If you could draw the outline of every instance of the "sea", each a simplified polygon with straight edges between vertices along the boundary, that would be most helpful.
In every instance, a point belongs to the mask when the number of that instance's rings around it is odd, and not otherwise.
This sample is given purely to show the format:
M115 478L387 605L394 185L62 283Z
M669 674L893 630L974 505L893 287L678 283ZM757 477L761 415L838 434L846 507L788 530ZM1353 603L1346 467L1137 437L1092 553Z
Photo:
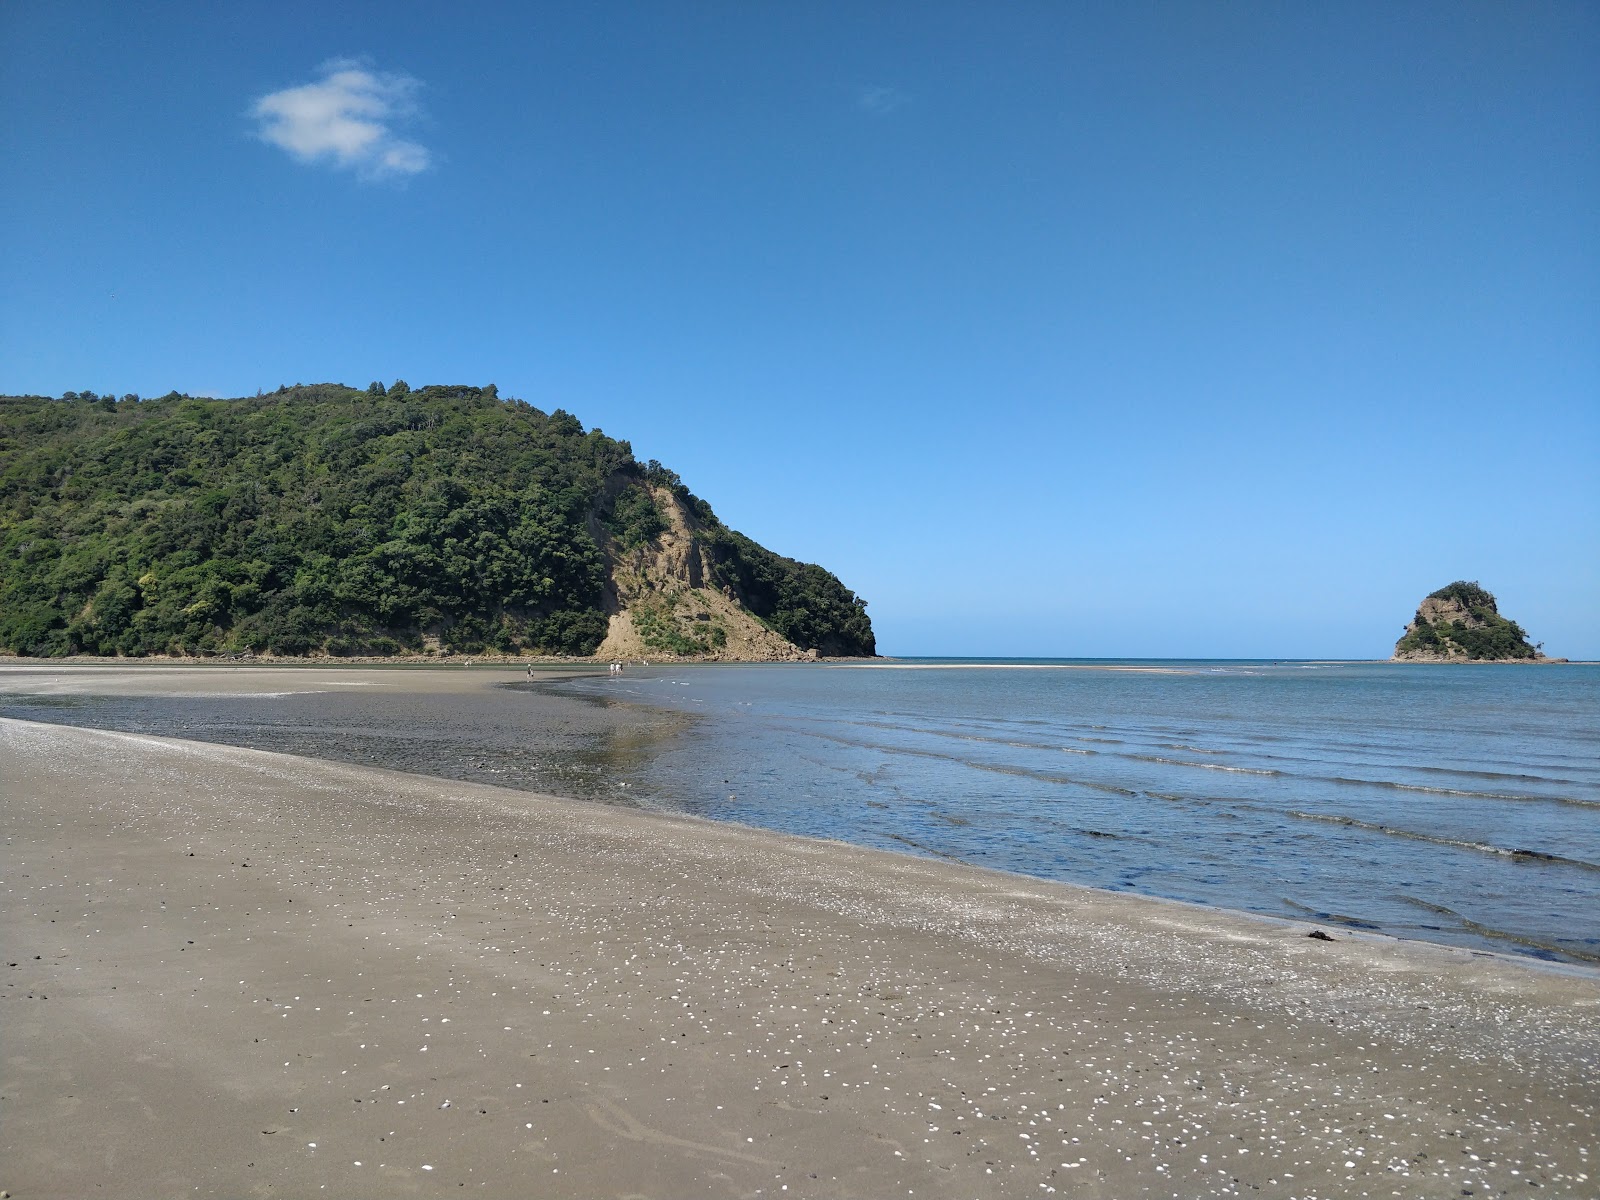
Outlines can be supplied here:
M621 759L607 775L635 803L1052 879L1309 921L1336 935L1341 927L1567 961L1600 962L1600 668L1581 665L1448 665L1242 661L901 660L880 665L639 667L552 685L596 702L673 709L691 718L691 730Z
M1058 880L1300 920L1335 936L1357 929L1572 963L1600 964L1600 665L1442 665L1328 662L893 659L868 664L654 665L544 679L505 671L494 686L446 696L357 686L221 695L0 694L0 715L229 743L705 817Z

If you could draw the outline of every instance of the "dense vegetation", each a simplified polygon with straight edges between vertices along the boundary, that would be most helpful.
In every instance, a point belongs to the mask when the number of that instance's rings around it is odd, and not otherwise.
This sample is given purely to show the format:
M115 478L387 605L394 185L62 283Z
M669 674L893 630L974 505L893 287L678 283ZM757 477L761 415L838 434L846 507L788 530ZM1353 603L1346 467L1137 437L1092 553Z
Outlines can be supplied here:
M1498 616L1497 603L1494 596L1475 581L1457 581L1428 595L1428 599L1453 601L1461 605L1474 615L1481 618L1485 615Z
M360 654L426 651L591 654L607 631L603 604L610 548L645 546L666 527L649 487L673 487L704 523L719 578L754 613L796 644L828 653L872 654L874 641L863 603L826 570L779 557L727 528L668 469L634 461L629 444L583 428L575 416L497 397L494 387L409 387L399 381L391 387L297 386L254 398L214 400L171 394L154 401L69 392L64 398L0 397L0 649L31 656L243 652Z
M720 581L742 599L744 605L785 638L804 649L816 648L824 655L875 654L873 631L863 603L819 565L799 563L770 553L743 535L716 524L708 536Z
M1457 647L1469 660L1539 658L1539 649L1528 642L1526 633L1517 623L1501 616L1494 596L1476 582L1457 581L1430 594L1428 599L1453 602L1466 609L1470 619L1440 619L1429 622L1420 612L1396 647L1396 654L1419 652L1448 655Z

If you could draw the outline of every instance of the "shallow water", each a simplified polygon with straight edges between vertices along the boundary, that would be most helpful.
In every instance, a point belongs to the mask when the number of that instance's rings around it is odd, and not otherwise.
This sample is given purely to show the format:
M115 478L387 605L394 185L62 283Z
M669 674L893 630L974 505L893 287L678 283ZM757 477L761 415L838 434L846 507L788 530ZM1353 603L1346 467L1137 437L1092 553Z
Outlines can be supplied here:
M198 691L192 694L59 694L0 691L0 716L213 742L605 802L630 804L629 790L619 785L663 744L680 735L693 721L673 711L559 696L526 684L446 695L358 688L323 689L331 682L321 676L304 691L264 692L245 687L236 692Z
M1130 669L1001 669L1001 664L916 663L945 669L771 666L635 668L621 678L589 677L554 685L558 691L681 711L698 717L693 737L665 740L621 774L640 799L699 815L950 858L1035 875L1420 938L1562 958L1600 960L1600 671L1586 667L1197 662L1124 664Z
M1459 666L1186 662L1123 664L1124 668L905 661L912 669L826 665L633 667L617 679L599 673L559 682L519 682L446 696L379 689L175 695L0 694L0 715L227 743L608 802L654 807L1121 890L1547 958L1600 961L1600 669L1583 666Z

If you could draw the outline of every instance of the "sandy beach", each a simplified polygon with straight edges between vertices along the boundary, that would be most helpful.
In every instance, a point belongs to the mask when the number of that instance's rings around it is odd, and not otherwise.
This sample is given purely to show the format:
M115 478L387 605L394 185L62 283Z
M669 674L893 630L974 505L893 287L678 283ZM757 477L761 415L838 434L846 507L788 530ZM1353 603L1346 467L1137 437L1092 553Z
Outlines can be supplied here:
M0 1029L0 1186L15 1197L153 1196L836 1197L1595 1196L1600 1066L1600 973L1329 929L1145 899L725 825L369 767L171 738L1 720L0 799L4 814L4 1017ZM490 673L183 669L96 675L92 688L415 689L422 695L484 688ZM25 687L88 688L81 670L31 671Z

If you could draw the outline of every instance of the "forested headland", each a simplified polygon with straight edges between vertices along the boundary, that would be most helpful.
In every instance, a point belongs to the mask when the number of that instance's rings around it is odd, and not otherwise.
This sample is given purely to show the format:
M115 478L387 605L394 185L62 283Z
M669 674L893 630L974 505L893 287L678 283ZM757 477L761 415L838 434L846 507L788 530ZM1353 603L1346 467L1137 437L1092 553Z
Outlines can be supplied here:
M0 651L27 656L247 654L360 656L444 653L591 655L628 613L639 645L656 653L731 657L729 623L748 620L767 645L826 655L872 655L876 644L864 602L825 569L777 555L729 528L666 467L634 460L631 447L559 409L549 413L485 387L433 386L414 390L401 382L358 389L324 383L228 401L171 394L154 400L70 392L62 397L0 397ZM660 567L668 543L675 568Z

